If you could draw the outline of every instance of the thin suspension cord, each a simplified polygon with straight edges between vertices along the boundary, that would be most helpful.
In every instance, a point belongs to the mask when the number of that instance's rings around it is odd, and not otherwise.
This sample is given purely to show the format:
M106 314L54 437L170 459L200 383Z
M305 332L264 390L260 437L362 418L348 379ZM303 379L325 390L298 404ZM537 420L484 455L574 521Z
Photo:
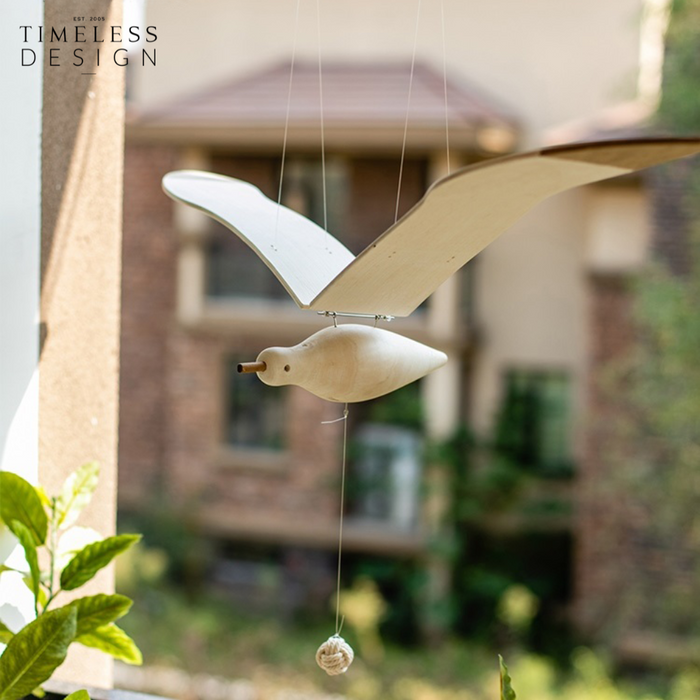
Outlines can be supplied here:
M413 81L417 48L418 31L421 7L422 0L418 0L413 49L410 74L408 97L403 140L397 193L394 224L398 219L399 205L405 157L405 153L407 140L407 134Z
M446 152L446 160L447 174L449 175L451 171L450 158L449 125L448 96L447 66L446 57L445 21L444 4L444 0L441 0L441 19L442 41L443 74L444 90L445 122Z
M337 419L326 421L322 421L322 424L330 424L344 421L343 434L341 480L340 509L338 547L337 579L336 592L336 608L335 635L339 635L342 625L340 618L340 596L341 574L342 550L344 513L345 484L347 447L348 417L349 414L348 403L345 403L342 417Z
M318 59L319 89L320 112L321 140L322 178L324 229L326 232L326 246L328 247L327 199L326 176L325 143L324 115L323 96L322 63L321 36L320 0L317 0L317 25Z
M341 481L340 514L339 529L338 552L337 582L336 591L336 613L335 632L337 636L340 632L340 596L341 574L342 550L344 510L345 482L347 443L348 419L348 404L346 403L344 409L343 418L344 416L342 458Z
M282 194L287 145L292 90L298 34L300 0L297 0L296 6L292 53L286 111L280 174L277 202L278 206L276 214L274 242L273 248L277 250L279 216Z

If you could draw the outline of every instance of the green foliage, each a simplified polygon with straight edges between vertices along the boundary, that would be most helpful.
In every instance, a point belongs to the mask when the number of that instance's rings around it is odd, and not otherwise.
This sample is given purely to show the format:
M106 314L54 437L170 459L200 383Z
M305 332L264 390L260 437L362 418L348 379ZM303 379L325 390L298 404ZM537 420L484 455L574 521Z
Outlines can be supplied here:
M10 640L0 659L0 700L18 700L31 692L49 678L53 672L64 660L69 646L75 636L76 624L76 613L74 609L62 609L47 612L27 625Z
M76 641L88 647L95 648L127 663L138 665L142 664L142 654L132 639L121 629L112 623L95 629L90 632L76 637Z
M569 452L569 413L570 389L568 377L563 373L555 372L511 370L506 375L505 392L497 418L494 439L495 454L521 469L549 477L572 476L573 466Z
M71 527L83 509L89 502L97 484L98 466L89 462L68 477L57 497L49 498L41 488L36 488L15 474L0 471L0 522L9 527L23 548L29 571L25 580L33 595L36 618L15 634L0 622L0 643L7 645L0 657L0 700L16 700L30 693L40 697L40 686L64 660L70 644L75 641L96 648L130 663L141 663L141 655L133 641L112 623L127 613L133 602L125 596L100 594L84 597L56 609L49 609L54 600L64 591L75 590L91 579L101 569L139 540L140 535L122 535L103 539L82 546L85 541L100 536L84 528ZM37 547L45 548L48 570L41 572ZM85 690L68 696L74 700L90 700ZM58 539L59 532L64 532L59 544ZM9 568L3 565L0 573Z
M86 690L78 690L69 694L64 700L90 700L90 696Z
M15 534L24 550L25 558L30 569L31 583L31 590L36 599L39 594L39 590L40 574L38 560L37 551L32 534L26 526L14 519L10 525L10 529Z
M45 544L48 526L48 518L41 500L33 486L17 475L10 472L0 472L0 519L12 530L13 522L18 521L29 530L37 546Z
M700 567L700 529L697 518L700 489L697 477L700 460L700 318L696 309L700 293L700 173L696 161L688 160L667 166L662 173L680 206L678 216L686 222L687 230L672 231L678 249L684 254L683 273L668 268L660 259L643 271L633 288L635 318L638 341L629 356L610 365L601 380L602 389L618 417L615 423L601 426L600 434L610 436L603 452L604 470L610 474L605 489L619 493L621 504L633 518L632 532L614 535L631 543L631 560L637 571L626 580L625 606L619 604L606 624L628 630L646 629L671 636L691 638L700 633L700 580L690 573L684 586L678 584L682 577ZM656 121L674 133L697 133L700 123L700 0L673 0L667 38L662 93ZM622 514L620 528L628 519Z
M127 534L109 537L101 541L90 544L85 547L79 552L75 556L61 573L60 582L63 590L73 590L83 585L93 578L98 571L108 565L118 555L124 552L141 539L141 535L133 535Z
M500 675L500 690L501 700L516 700L516 694L511 686L512 680L509 674L508 669L501 655L498 656L499 661Z
M122 617L128 612L132 605L133 601L124 595L116 594L111 595L100 594L82 598L72 602L68 605L76 608L77 614L77 622L76 637L92 632L98 628L113 622Z
M59 495L56 500L56 526L63 529L73 524L82 510L89 502L97 486L99 474L99 465L95 462L91 462L82 466L67 478Z
M666 38L666 47L664 61L664 73L662 94L657 116L661 125L676 133L689 133L695 135L700 124L700 91L698 87L700 72L700 0L674 0L671 4L671 16Z
M163 587L150 591L142 586L138 591L137 607L147 610L146 614L127 616L123 624L128 633L142 641L147 664L169 663L173 667L186 669L194 684L181 688L184 694L197 693L196 678L200 673L247 681L251 695L266 697L286 696L311 697L341 696L351 700L496 700L499 696L499 673L493 648L449 636L442 644L407 647L383 638L384 656L379 664L365 657L360 640L347 618L341 634L357 653L351 671L341 677L330 678L316 670L313 659L320 642L328 637L328 618L318 624L305 616L293 622L280 616L258 615L220 595L205 592L195 606L181 591ZM692 669L670 676L650 677L636 673L627 679L614 678L606 661L589 649L579 649L559 666L552 659L514 649L507 651L508 669L519 700L698 700L700 696L700 673Z
M446 534L432 546L432 551L440 553L451 574L452 604L446 607L448 628L457 633L502 646L516 641L555 653L559 659L571 648L566 622L556 619L552 612L567 600L571 549L571 540L567 533L529 530L527 526L529 515L566 513L568 506L548 472L546 480L531 472L502 451L495 437L490 441L479 441L463 426L448 441L432 446L431 464L441 464L447 483L445 490L447 503L444 528ZM537 625L514 625L504 610L509 594L527 589L537 605L532 604L529 622L537 615ZM524 527L498 529L499 522L524 522Z
M167 578L184 585L191 599L196 599L211 563L214 546L211 540L200 533L199 525L191 516L195 509L186 507L176 509L160 495L156 495L139 513L120 512L119 530L129 529L141 532L147 547L140 544L128 551L122 561L130 560L126 573L117 566L117 574L120 589L126 592L140 587L142 583L149 584L153 578Z
M500 620L512 630L519 633L527 630L530 626L537 612L539 605L539 601L535 595L525 586L516 584L509 587L501 597L498 606L497 613Z
M387 395L369 402L366 407L366 422L404 427L420 431L424 424L423 403L420 392L420 382L414 382Z

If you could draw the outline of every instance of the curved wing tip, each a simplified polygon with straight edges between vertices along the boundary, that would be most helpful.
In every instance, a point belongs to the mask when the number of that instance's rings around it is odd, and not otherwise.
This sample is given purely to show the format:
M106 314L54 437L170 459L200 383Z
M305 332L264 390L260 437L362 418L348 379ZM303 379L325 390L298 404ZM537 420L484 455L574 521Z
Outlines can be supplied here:
M181 169L179 170L171 171L165 174L162 179L163 182L169 179L191 178L214 179L222 178L223 176L205 171L190 169Z
M201 170L185 169L168 172L164 175L161 181L164 191L168 191L166 184L170 183L183 182L195 180L234 184L240 186L242 185L257 191L261 192L260 188L253 184L237 178Z
M175 170L167 173L162 177L161 182L163 189L167 191L167 183L173 183L180 180L185 179L186 175L188 177L199 174L203 171L189 170Z

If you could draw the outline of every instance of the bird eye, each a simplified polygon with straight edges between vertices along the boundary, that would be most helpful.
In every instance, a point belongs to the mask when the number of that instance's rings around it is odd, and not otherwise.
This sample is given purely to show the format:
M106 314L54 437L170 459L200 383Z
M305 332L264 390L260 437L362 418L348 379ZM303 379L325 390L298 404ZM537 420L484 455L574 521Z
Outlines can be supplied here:
M287 372L291 371L290 370L290 365L285 365L284 367L284 371Z

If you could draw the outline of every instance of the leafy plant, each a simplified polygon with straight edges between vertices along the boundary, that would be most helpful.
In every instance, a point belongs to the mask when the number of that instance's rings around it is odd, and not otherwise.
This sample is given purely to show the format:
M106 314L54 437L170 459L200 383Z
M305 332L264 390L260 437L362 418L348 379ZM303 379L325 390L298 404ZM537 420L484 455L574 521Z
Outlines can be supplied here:
M103 538L94 530L73 525L79 514L89 502L97 485L99 470L97 463L87 463L67 478L59 495L49 498L40 487L36 488L19 476L9 472L0 472L0 519L16 537L24 551L29 573L19 572L33 596L35 619L15 633L0 622L0 642L7 645L0 658L0 700L17 700L37 690L64 660L70 645L74 642L100 650L127 663L140 664L143 657L132 639L114 623L129 611L133 600L118 594L99 594L78 598L60 607L52 607L61 593L78 589L89 581L118 555L140 540L140 535L126 534ZM66 700L90 700L85 690L69 695ZM18 571L3 564L0 571ZM48 561L48 568L43 570L39 562Z
M516 700L516 694L512 687L512 681L507 667L501 655L499 655L500 681L500 692L501 700Z

